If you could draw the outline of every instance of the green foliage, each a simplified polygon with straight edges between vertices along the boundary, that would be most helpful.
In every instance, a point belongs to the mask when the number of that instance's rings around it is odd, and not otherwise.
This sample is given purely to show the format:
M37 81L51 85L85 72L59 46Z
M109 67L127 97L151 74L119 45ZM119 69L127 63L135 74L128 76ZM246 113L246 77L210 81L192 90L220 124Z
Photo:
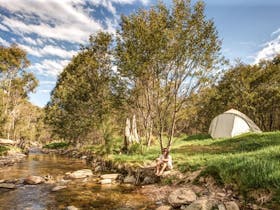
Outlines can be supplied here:
M95 142L97 144L105 144L108 152L110 151L110 141L115 125L112 121L114 119L115 107L118 106L116 102L119 96L118 91L117 75L112 70L111 42L113 38L109 34L101 32L92 37L91 35L88 46L83 47L77 56L74 57L59 77L56 86L51 95L51 100L47 106L46 111L46 122L53 128L53 132L61 138L65 138L70 141L77 143Z
M12 45L9 47L0 46L0 94L1 98L0 103L0 136L10 139L18 139L22 138L31 141L35 141L36 129L36 122L39 117L40 113L39 108L34 106L27 101L29 93L34 91L38 83L37 79L35 77L32 73L26 71L26 69L29 65L29 62L27 58L26 52L20 48L16 45Z
M59 149L66 148L71 144L68 142L54 142L49 144L48 144L43 147L43 148L52 149Z
M4 146L0 146L0 156L7 154L6 153L9 149L9 148Z
M207 20L204 14L204 4L200 1L193 5L187 0L181 1L174 1L172 6L168 7L161 2L148 10L140 10L136 13L122 17L121 28L118 33L117 41L116 56L118 68L122 76L127 78L130 90L129 107L134 113L136 112L142 123L141 128L145 134L146 145L150 145L151 137L151 130L154 129L163 147L163 136L165 132L169 140L167 144L169 147L174 137L176 124L181 118L179 112L185 105L188 100L191 93L196 92L205 85L210 83L215 75L217 65L223 66L223 59L220 55L221 43L218 37L214 24L212 20Z

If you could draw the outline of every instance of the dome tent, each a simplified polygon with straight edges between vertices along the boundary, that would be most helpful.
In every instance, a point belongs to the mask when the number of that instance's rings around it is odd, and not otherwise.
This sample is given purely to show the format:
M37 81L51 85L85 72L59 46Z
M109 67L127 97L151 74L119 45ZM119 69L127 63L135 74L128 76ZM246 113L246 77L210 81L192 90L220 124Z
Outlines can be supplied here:
M212 138L222 138L231 137L245 133L250 132L256 132L260 133L261 131L260 129L249 117L242 113L234 109L231 109L215 117L211 122L209 129L209 134L210 134Z

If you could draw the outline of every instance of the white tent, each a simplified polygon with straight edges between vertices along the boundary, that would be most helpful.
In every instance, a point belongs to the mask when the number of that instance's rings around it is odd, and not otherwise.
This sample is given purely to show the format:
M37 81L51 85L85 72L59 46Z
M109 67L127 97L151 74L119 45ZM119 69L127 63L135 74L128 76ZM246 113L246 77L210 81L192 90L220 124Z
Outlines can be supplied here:
M248 117L244 114L234 109L231 109L219 115L214 118L211 123L209 129L209 134L210 134L212 138L221 138L232 137L241 134L249 132L261 132L260 128Z

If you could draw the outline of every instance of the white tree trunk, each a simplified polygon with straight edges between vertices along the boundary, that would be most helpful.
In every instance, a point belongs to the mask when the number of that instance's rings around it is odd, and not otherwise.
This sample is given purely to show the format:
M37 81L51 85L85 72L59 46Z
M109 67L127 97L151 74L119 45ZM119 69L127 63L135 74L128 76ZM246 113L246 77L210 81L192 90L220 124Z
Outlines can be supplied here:
M128 117L126 120L125 133L125 137L128 144L130 144L132 141L131 129L130 120Z
M132 137L132 141L135 142L140 143L140 140L137 132L136 117L137 116L133 115L132 124L131 131Z

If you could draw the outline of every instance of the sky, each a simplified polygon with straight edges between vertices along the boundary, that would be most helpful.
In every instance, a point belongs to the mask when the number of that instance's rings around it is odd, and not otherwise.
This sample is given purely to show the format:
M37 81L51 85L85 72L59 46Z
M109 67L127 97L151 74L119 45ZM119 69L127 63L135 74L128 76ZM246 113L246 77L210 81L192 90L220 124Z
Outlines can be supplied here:
M156 0L0 0L0 45L7 46L13 43L17 44L27 52L31 65L27 70L33 72L39 80L39 85L35 93L30 94L30 101L34 104L41 107L45 106L50 98L50 92L54 88L57 77L75 54L78 52L81 44L86 44L89 36L101 30L114 33L119 25L120 16L123 14L127 15L138 10L140 8L148 8L156 3ZM213 19L221 40L222 40L222 54L233 63L237 58L248 64L253 64L263 59L270 59L280 51L280 0L205 0L206 6L206 15L208 19ZM171 0L163 0L163 2L170 6Z

